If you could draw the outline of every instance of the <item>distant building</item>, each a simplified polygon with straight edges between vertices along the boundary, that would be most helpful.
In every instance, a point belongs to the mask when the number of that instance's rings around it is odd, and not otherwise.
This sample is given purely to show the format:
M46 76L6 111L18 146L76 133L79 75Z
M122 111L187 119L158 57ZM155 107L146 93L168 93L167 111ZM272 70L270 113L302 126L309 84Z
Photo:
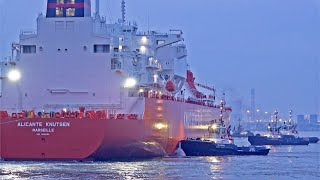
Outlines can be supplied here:
M297 121L298 125L302 126L300 125L306 125L310 124L310 115L297 115Z
M298 126L300 130L315 130L319 129L320 125L318 122L318 115L314 114L310 114L312 115L297 115L297 120Z
M310 124L317 124L318 122L318 116L315 114L311 115L310 116Z

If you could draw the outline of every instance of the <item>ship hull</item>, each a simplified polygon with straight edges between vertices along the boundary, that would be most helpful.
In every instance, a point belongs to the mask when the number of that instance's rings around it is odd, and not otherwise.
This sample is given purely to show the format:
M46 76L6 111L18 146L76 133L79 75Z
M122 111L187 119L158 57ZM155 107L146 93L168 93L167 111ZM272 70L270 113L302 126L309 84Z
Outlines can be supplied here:
M264 136L250 136L249 135L248 140L251 144L252 145L307 145L309 144L309 140L302 138L291 137L291 136L287 138L286 137L276 138L271 138Z
M268 149L264 147L237 147L236 145L232 144L217 144L213 142L209 141L193 140L182 140L181 143L181 148L185 153L188 156L216 156L237 155L266 155L268 154L270 149Z
M204 106L175 101L145 98L145 110L143 119L105 119L73 118L29 118L17 119L11 118L1 119L1 157L6 160L102 160L162 157L173 152L178 142L187 137L200 137L206 134L207 129L201 129L197 128L201 123L206 124L211 120L219 117L219 109L211 107ZM187 118L193 113L198 113L199 111L211 114L202 119ZM225 117L230 116L227 111Z

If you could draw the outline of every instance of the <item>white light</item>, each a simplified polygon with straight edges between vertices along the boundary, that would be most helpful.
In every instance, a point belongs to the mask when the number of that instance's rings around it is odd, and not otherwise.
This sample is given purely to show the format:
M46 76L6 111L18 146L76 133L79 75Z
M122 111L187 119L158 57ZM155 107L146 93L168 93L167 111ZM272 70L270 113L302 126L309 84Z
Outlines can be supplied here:
M65 108L62 110L65 112L67 112L67 109Z
M8 79L11 81L16 81L20 80L21 76L21 74L18 70L14 69L15 70L11 70L8 74Z
M148 40L146 36L143 36L141 39L142 44L147 44L148 42Z
M265 114L268 114L268 112L265 112Z
M157 83L158 77L159 76L155 74L153 77L154 79L154 83Z
M214 130L215 129L217 129L217 125L215 124L214 124L210 127Z
M257 112L260 112L260 110L257 110Z
M120 44L119 47L120 52L123 48Z
M159 123L155 124L155 127L159 130L160 130L166 127L166 125L162 123Z
M144 89L139 89L139 92L142 93L144 92Z
M249 109L248 111L247 109L247 113L250 113Z
M135 86L137 82L136 81L134 78L128 78L125 80L124 87L127 88L131 88Z
M141 46L140 48L140 52L144 54L145 54L147 49L146 48L145 46Z

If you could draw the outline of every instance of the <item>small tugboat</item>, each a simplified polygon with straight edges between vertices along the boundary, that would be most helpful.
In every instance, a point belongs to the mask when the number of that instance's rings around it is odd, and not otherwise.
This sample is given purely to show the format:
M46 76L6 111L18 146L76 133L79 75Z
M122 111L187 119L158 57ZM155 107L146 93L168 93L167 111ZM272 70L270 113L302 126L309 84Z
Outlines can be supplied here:
M268 132L267 134L262 136L263 135L258 134L254 136L250 136L249 135L248 140L251 144L252 145L308 145L309 143L309 139L307 138L296 137L292 134L283 134L279 131L285 127L278 127L278 121L277 117L278 113L276 110L274 116L275 117L275 121L271 124L269 122L268 128ZM291 129L295 130L295 125L291 125L293 126L290 126ZM287 127L289 128L289 126L285 126Z
M282 134L293 135L297 135L298 133L297 129L296 131L297 125L292 119L292 115L293 111L291 109L289 112L289 118L288 122L284 121L283 125L281 127L280 131ZM320 140L319 139L318 137L303 137L306 138L309 140L309 143L316 143Z
M246 131L245 132L243 127L240 123L240 119L239 118L239 123L237 128L236 130L235 126L232 132L232 137L243 137L254 136L254 133L248 130Z
M260 146L239 147L234 144L232 137L230 133L231 129L230 125L227 129L224 123L223 118L224 105L225 105L224 101L221 101L221 106L220 108L221 112L219 121L213 119L208 127L209 137L205 138L189 138L185 140L180 141L179 146L184 152L188 156L213 156L234 155L266 155L269 153L270 149Z

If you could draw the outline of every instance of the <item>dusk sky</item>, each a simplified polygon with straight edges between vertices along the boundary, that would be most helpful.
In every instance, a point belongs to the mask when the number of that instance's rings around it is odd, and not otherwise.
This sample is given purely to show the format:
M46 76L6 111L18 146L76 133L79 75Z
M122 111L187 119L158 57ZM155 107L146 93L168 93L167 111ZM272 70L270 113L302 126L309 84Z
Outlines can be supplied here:
M317 87L317 75L320 69L320 0L156 0L127 0L127 20L135 20L142 30L154 30L165 31L171 29L183 29L189 54L189 63L196 76L196 80L201 83L214 85L220 89L233 89L234 94L242 98L244 103L249 105L250 89L256 88L256 105L266 111L279 110L286 114L290 107L294 110L295 114L310 113L316 113L320 91ZM37 15L41 12L45 13L46 0L0 0L0 57L10 55L10 43L18 40L20 29L26 30L35 29ZM101 14L106 16L108 20L116 21L120 16L120 0L101 0ZM92 8L94 12L94 2Z

